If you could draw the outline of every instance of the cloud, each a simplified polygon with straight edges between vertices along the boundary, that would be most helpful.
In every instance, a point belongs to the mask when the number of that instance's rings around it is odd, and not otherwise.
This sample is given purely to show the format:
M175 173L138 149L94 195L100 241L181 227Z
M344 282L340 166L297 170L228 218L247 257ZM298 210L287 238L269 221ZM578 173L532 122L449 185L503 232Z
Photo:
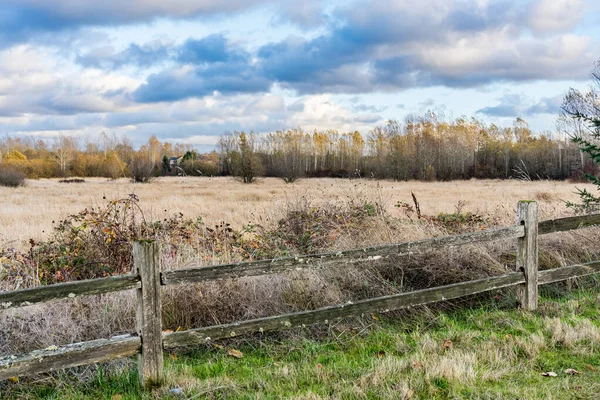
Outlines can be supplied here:
M301 110L295 112L287 118L288 126L298 126L307 130L332 128L347 132L358 130L366 132L376 123L383 121L383 118L379 115L371 113L357 113L334 102L329 94L316 95L306 96L301 100L304 105Z
M212 0L145 0L92 2L85 0L4 0L0 8L0 118L5 133L15 129L41 131L45 122L48 128L76 129L76 122L91 128L106 127L140 134L160 130L173 137L241 129L267 130L299 126L310 128L367 129L392 111L366 100L366 93L390 99L391 108L414 111L434 107L444 109L435 93L439 87L500 90L506 84L586 79L600 48L589 27L578 27L579 13L570 8L585 1L497 0L423 0L418 2L381 0L353 4L315 0L300 2L237 0L225 3ZM488 116L550 115L557 110L558 98L530 98L520 94L510 93L477 111ZM178 21L193 18L200 22L224 21L222 32L202 37L204 25L191 33L179 27ZM412 105L388 94L417 88L431 88L426 95L417 96ZM249 21L247 26L232 27L240 13L260 8L258 19ZM337 93L360 95L337 105L330 96ZM437 103L417 104L431 95ZM255 35L258 23L267 33ZM164 33L171 25L175 27L172 35ZM153 30L159 18L160 32Z
M161 41L154 41L143 44L132 43L124 50L116 52L112 46L96 47L84 55L77 55L75 62L86 67L91 67L105 69L114 69L126 66L135 66L141 68L149 68L168 61L178 64L189 64L196 65L201 64L233 62L244 62L250 59L250 55L242 49L230 46L225 36L221 34L215 34L199 39L189 38L182 44L177 46Z
M592 47L589 38L570 34L557 36L541 40L517 36L511 30L491 31L482 32L451 46L433 45L420 53L418 69L428 71L434 83L452 87L461 87L476 86L496 82L516 82L543 79L550 80L586 78L587 72L595 57L591 51Z
M494 106L490 106L479 109L476 113L484 114L488 116L497 117L509 117L513 118L523 114L523 103L524 99L522 95L518 94L506 94L500 98L498 104Z
M283 97L279 95L274 95L270 94L268 95L262 96L255 100L250 103L245 109L245 113L252 114L258 113L266 115L271 115L285 111L285 102Z
M351 105L351 110L355 112L361 112L380 113L384 111L389 108L386 106L378 106L367 104L363 102L361 96L355 96L349 99Z
M237 61L212 63L208 65L175 67L149 76L146 82L134 91L132 97L135 101L143 103L173 101L194 97L202 97L217 92L227 95L246 93L257 93L269 91L272 83L260 74L259 70L250 64L248 59L241 59Z
M587 8L587 3L583 0L536 0L532 5L529 22L533 30L537 33L551 33L568 31L580 23L584 16Z
M81 113L101 113L116 110L120 106L118 97L105 96L106 92L120 88L127 88L132 89L139 85L138 81L117 75L111 72L91 71L80 71L72 69L72 65L59 60L53 52L25 46L20 46L0 52L0 114L7 116L18 116L26 114L49 115L73 115Z
M300 112L304 111L305 107L305 103L299 100L288 106L288 110L294 112Z
M274 22L280 24L288 22L299 25L300 26L313 28L323 25L327 18L323 12L324 2L323 0L318 0L314 1L286 1L279 4L279 9L274 18Z
M516 3L503 1L483 2L466 0L453 3L437 0L426 0L417 5L388 0L369 3L368 7L340 9L335 14L335 22L330 23L326 32L310 40L295 36L262 46L257 53L265 76L282 86L302 94L332 93L364 93L378 90L393 91L409 88L435 86L458 87L475 87L497 82L517 82L544 79L584 79L595 58L597 46L586 36L562 33L540 38L528 34L525 14ZM401 14L402 22L397 22Z
M528 108L527 107L526 113L527 115L548 114L558 115L560 112L564 96L563 94L552 97L548 97L542 98Z
M177 61L186 64L196 64L222 62L236 62L248 60L249 55L243 51L238 49L234 49L228 46L227 40L223 34L214 34L201 39L189 39L181 46L177 50L178 54Z
M4 0L0 7L0 43L5 45L26 41L45 32L58 32L75 29L87 26L113 26L154 21L159 18L169 18L178 19L202 16L229 15L264 5L265 1L253 0L233 0L225 2L214 0L172 0L168 1L154 0L102 1L76 0Z
M300 87L304 84L309 86L321 84L317 78L334 70L348 63L356 62L361 59L356 55L355 44L338 34L334 37L327 35L308 41L301 37L291 36L282 42L270 43L261 47L258 53L264 73L271 79L291 86Z
M324 11L326 0L305 0L301 2L291 2L284 0L229 0L225 2L218 0L128 0L124 1L56 0L1 0L0 5L0 47L5 47L34 40L58 41L57 33L66 34L83 30L90 27L115 27L129 25L153 23L159 20L182 20L226 18L256 10L270 11L273 15L272 20L278 23L289 23L303 27L319 27L327 20Z
M462 0L455 2L424 0L419 3L379 0L359 9L352 6L339 7L329 13L325 27L314 38L293 34L282 40L263 44L254 49L243 48L243 42L233 43L222 33L199 38L190 38L176 46L163 41L152 41L142 44L133 43L118 52L109 46L99 46L75 59L81 66L112 70L131 65L137 69L152 71L151 75L139 74L146 80L129 97L140 103L172 101L193 97L201 97L217 91L224 94L265 93L274 85L298 94L387 92L422 87L442 86L455 88L478 87L497 82L516 82L586 78L598 47L589 37L566 33L533 38L527 29L528 14L516 3L502 0L494 1ZM110 1L110 7L123 8L125 15L118 18L145 18L159 11L172 16L183 17L200 12L217 12L217 3L209 1L193 2L174 1L183 5L177 10L169 3L147 0L137 0L121 7ZM56 13L85 16L95 7L81 0L78 8L67 12L63 0L59 0ZM324 8L320 0L316 0L303 8L298 5L283 6L290 13L298 8L311 13ZM540 0L530 7L540 14L555 9ZM27 4L43 9L45 4L37 0L26 0ZM235 2L242 9L252 6L253 0ZM107 5L97 5L99 12L104 12Z
M431 98L428 98L418 104L422 108L427 108L431 107L435 105L435 100Z
M384 111L389 107L385 106L378 106L361 103L362 104L356 104L351 107L352 111L357 112L365 112L376 113L380 113Z
M522 94L514 93L507 93L498 99L498 104L482 108L476 111L478 113L493 117L504 117L515 118L521 116L533 116L543 114L558 115L564 95L562 94L552 97L545 97L535 100L529 98Z
M155 41L140 45L132 43L124 50L116 53L113 48L109 46L96 48L84 55L79 55L75 58L77 63L86 67L90 67L104 69L113 69L120 68L126 65L133 65L142 68L146 68L168 60L171 47L159 41Z
M226 96L215 94L200 99L192 98L167 104L150 103L141 105L131 105L121 110L115 110L104 113L69 115L23 115L16 117L0 117L0 122L5 132L36 136L55 136L60 132L71 135L96 134L101 131L112 132L118 135L124 134L137 146L145 142L150 134L157 134L161 140L169 140L207 146L206 150L211 150L211 141L219 134L226 131L243 130L253 130L257 132L270 132L296 126L309 131L313 129L337 129L341 131L352 131L356 129L365 132L384 119L380 116L372 113L357 113L333 101L329 95L305 96L287 103L282 96L271 94L245 94Z

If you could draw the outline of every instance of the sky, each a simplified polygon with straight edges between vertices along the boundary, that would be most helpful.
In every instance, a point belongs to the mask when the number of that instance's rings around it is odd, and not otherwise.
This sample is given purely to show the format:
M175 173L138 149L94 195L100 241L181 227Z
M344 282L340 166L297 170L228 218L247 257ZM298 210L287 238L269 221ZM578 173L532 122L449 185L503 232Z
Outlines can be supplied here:
M510 127L518 116L527 120L534 131L553 131L563 96L570 87L585 91L590 82L590 72L600 57L600 4L593 0L384 0L373 1L193 0L0 0L0 135L31 136L50 140L60 134L92 138L102 132L126 136L137 146L154 134L162 141L186 143L205 150L213 148L220 134L240 130L262 133L292 128L358 130L363 134L390 119L399 119L432 111L443 118L474 117L484 122Z

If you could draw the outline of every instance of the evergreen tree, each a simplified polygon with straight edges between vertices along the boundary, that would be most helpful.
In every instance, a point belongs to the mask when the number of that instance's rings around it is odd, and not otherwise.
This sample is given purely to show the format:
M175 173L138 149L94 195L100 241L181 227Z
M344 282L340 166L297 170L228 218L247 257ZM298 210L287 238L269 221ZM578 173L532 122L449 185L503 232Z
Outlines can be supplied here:
M573 136L572 141L578 145L583 153L588 155L594 164L600 165L600 147L596 144L600 142L600 118L588 116L578 113L572 116L584 122L590 127L589 135L585 136ZM576 210L587 212L600 210L600 197L591 193L585 189L576 189L579 195L581 200L580 204L567 202L567 206ZM588 180L596 186L600 192L600 179L596 174L584 173Z

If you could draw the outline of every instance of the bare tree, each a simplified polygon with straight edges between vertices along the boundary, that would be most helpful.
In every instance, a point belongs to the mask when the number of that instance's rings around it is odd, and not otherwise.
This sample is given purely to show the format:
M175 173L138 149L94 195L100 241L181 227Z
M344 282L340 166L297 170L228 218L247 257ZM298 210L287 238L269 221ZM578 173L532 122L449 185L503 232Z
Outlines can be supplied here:
M54 161L58 164L61 176L65 176L68 168L72 162L75 158L77 150L77 139L73 137L69 137L59 133L55 139L52 148L54 155Z
M591 74L592 80L592 85L587 93L582 93L575 89L571 88L565 97L561 109L561 116L559 120L559 127L563 129L579 147L582 160L582 170L585 166L584 154L588 155L590 160L597 166L600 162L600 65L600 60L598 60ZM566 203L577 211L597 211L600 207L600 196L591 193L585 189L578 189L582 204ZM586 178L600 190L600 178L597 171L585 174Z

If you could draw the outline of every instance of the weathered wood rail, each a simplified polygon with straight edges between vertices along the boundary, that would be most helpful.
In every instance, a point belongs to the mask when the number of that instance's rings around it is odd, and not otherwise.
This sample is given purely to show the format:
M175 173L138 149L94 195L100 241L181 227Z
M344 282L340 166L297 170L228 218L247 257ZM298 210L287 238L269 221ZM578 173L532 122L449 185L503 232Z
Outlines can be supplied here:
M600 225L600 214L562 218L537 222L537 202L519 202L517 226L458 235L327 253L215 266L203 266L182 270L161 272L158 243L152 241L134 242L133 274L52 285L16 291L0 292L0 310L31 305L42 302L135 289L137 293L137 336L128 335L72 344L61 347L54 346L22 355L0 356L0 380L106 361L111 359L138 355L139 376L142 384L158 383L162 380L163 350L197 345L215 340L329 322L343 318L404 308L452 299L516 285L518 301L525 310L536 310L539 285L600 273L600 260L538 272L537 237L541 235ZM508 239L517 239L516 272L450 285L335 305L318 309L163 334L161 318L161 286L228 279L278 273L326 266L376 262L394 256L420 254L450 247Z
M137 288L141 287L139 275L135 274L118 276L85 280L50 285L16 291L0 292L0 310L9 308L26 306L41 302L46 302L51 300L67 298L74 298L78 296L93 295L101 294Z
M523 226L514 226L506 228L493 229L477 232L401 243L373 246L365 248L276 259L202 267L162 272L162 283L166 285L226 279L286 272L290 270L297 270L314 267L325 267L329 265L349 264L371 262L392 256L415 255L438 250L448 247L487 242L504 239L513 239L523 237L525 230Z
M538 234L541 235L558 232L573 230L596 225L600 225L600 213L587 215L562 218L550 220L540 221L538 225Z
M101 362L117 358L132 356L140 352L141 341L140 337L128 335L124 337L116 337L109 339L101 339L71 344L63 347L52 346L46 349L34 351L25 355L15 356L7 356L0 358L0 380L16 376L29 375L44 372L49 372L61 369Z
M263 318L223 325L206 327L171 333L164 336L164 347L168 349L205 343L210 340L224 339L246 334L281 330L301 326L306 326L320 323L334 321L345 317L360 316L366 313L377 313L458 298L518 284L526 282L522 272L515 272L510 274L433 288L364 300L312 310L271 317Z

